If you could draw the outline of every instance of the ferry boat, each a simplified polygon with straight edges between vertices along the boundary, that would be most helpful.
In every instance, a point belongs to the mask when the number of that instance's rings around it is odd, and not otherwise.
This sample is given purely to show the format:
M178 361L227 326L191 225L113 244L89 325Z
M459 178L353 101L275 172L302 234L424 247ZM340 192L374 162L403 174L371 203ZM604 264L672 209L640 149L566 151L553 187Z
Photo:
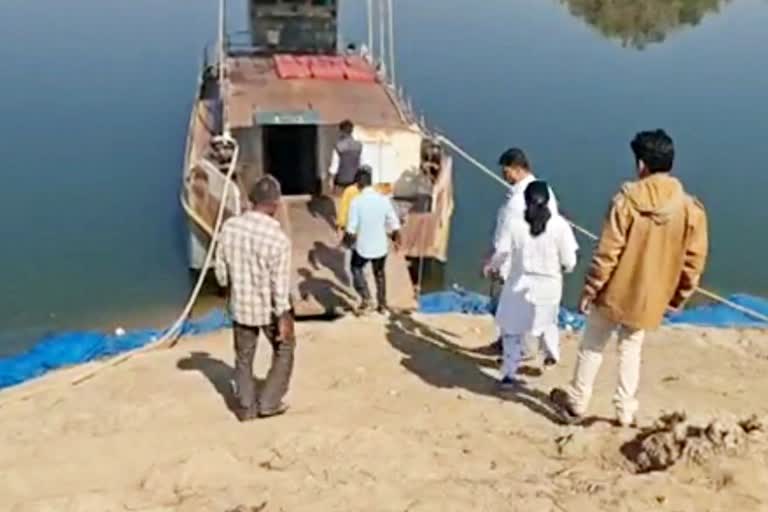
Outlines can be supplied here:
M395 310L415 307L421 264L426 260L445 262L453 209L452 160L436 137L416 115L385 70L384 33L380 34L380 58L371 57L369 49L340 48L337 0L249 0L250 31L226 35L222 0L219 41L214 59L206 51L189 125L180 200L189 225L189 260L191 269L202 272L231 163L235 169L223 216L237 215L249 206L246 191L264 174L271 174L280 182L284 196L280 221L293 242L293 300L297 316L334 314L357 303L334 216L339 199L329 182L329 168L343 119L355 123L354 137L363 144L363 163L372 166L375 186L392 197L403 222L401 251L391 251L387 263L389 306ZM233 162L233 147L222 142L224 133L238 142L237 161ZM373 30L374 5L369 1L369 30Z

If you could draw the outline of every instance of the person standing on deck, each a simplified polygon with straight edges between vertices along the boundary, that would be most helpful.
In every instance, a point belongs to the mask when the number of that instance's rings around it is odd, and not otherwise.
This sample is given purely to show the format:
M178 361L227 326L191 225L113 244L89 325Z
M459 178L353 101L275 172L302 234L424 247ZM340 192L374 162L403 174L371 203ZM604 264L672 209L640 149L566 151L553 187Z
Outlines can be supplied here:
M566 422L576 422L586 413L592 394L594 382L602 362L602 354L613 333L618 333L619 363L619 382L613 399L618 423L628 427L635 422L639 404L636 398L641 364L641 350L646 331L659 327L666 311L681 309L696 289L704 269L708 250L708 238L706 213L701 203L686 193L681 182L671 175L675 153L672 139L662 130L639 132L630 144L635 158L638 180L625 184L613 199L588 273L580 301L580 312L589 315L580 345L575 373L567 389L553 389L550 396Z
M483 267L483 275L491 280L491 314L496 315L500 295L503 289L505 280L510 270L510 261L508 260L495 267L490 265L494 254L501 252L508 252L508 248L505 244L505 234L509 231L511 223L523 220L526 208L524 192L528 185L536 180L527 157L523 150L518 148L510 148L500 155L499 162L503 179L512 187L509 191L505 201L498 211L490 253ZM549 188L550 198L547 205L553 217L558 215L558 206L554 192ZM500 337L488 347L493 353L502 353L502 341Z
M280 205L281 195L279 182L270 175L257 180L249 195L253 208L238 216L232 217L223 224L216 252L215 273L220 286L229 288L229 308L232 316L236 357L234 376L240 408L237 415L241 421L278 415L286 412L287 407L282 400L288 389L293 368L295 340L290 300L290 271L291 243L275 218ZM264 333L273 347L272 363L258 401L254 390L253 363L260 331Z
M353 137L354 125L350 120L343 120L339 126L339 139L334 148L328 174L331 181L331 186L336 194L340 193L347 187L354 184L356 173L360 166L363 151L363 147L362 143Z
M361 299L361 313L371 309L371 299L364 271L368 263L372 264L377 292L377 308L380 313L385 313L387 308L385 264L388 251L390 234L397 250L400 244L400 222L391 199L375 190L372 185L372 174L363 167L358 174L358 182L362 192L351 202L346 228L346 244L352 248L351 265L354 286Z
M362 165L358 170L355 177L355 183L345 188L340 199L337 212L336 225L338 230L341 235L341 244L343 247L346 234L346 228L348 221L350 205L355 198L359 196L364 187L361 183L362 177L365 175L372 176L372 169L366 165ZM347 272L351 271L351 250L344 250L344 271Z
M365 187L362 183L364 175L372 176L372 170L370 166L362 164L356 173L354 183L345 188L339 201L339 206L337 212L336 224L339 231L344 234L348 220L350 207L351 203L360 193Z
M563 272L569 273L575 268L578 246L573 231L565 219L549 210L550 192L548 185L542 181L532 181L524 191L525 206L524 220L515 218L509 222L490 265L495 269L509 261L510 268L500 299L495 319L502 335L503 349L502 377L500 385L503 390L515 388L521 384L516 375L522 356L524 335L531 334L540 340L545 352L544 368L556 365L560 358L558 315L563 285Z

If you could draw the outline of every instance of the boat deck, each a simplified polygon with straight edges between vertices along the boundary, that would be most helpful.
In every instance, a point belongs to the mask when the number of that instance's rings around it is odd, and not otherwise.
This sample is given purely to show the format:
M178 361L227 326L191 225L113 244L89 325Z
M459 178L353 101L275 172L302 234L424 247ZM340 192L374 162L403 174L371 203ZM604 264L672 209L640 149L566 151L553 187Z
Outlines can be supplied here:
M255 115L279 112L295 112L314 111L319 117L319 124L337 124L346 118L353 118L356 124L386 128L399 128L407 125L405 117L385 86L381 83L340 79L296 78L283 79L278 76L275 63L272 57L248 55L229 56L227 63L229 86L226 99L228 120L233 129L253 126Z
M293 252L292 257L294 296L294 304L297 316L310 316L334 313L350 309L358 304L359 299L352 286L345 249L340 246L340 238L334 225L335 211L334 200L327 197L287 197L285 201L282 224L291 237ZM404 254L390 252L387 262L388 305L394 309L414 309L417 305ZM374 297L375 291L369 269L369 287Z

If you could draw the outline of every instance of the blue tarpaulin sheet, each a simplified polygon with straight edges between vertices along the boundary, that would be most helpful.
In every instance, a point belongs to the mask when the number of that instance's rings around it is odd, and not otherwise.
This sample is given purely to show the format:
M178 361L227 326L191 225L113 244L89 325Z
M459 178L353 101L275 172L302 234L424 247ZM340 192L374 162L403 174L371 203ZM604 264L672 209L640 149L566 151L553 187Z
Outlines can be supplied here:
M715 327L768 327L768 323L759 320L751 316L736 310L726 305L713 303L690 308L680 313L667 316L667 322L671 324L684 324ZM744 294L734 294L727 298L729 301L768 317L768 299Z
M134 330L123 335L94 332L79 332L52 334L44 338L28 351L17 355L0 359L0 389L18 384L56 369L108 357L142 347L162 336L163 330ZM668 316L667 324L685 324L712 327L768 327L768 323L762 322L724 305L710 304L691 308L683 312ZM461 313L476 315L489 315L490 303L489 297L456 287L452 290L424 295L420 300L420 312L427 314ZM231 325L229 318L222 310L216 310L201 318L187 322L182 329L182 334L189 335L208 333ZM738 294L727 298L732 302L768 316L768 300L743 294ZM561 327L579 331L584 326L584 316L562 307L558 317Z
M132 331L122 335L93 332L77 332L53 334L45 337L30 350L17 355L0 359L0 389L18 384L30 379L40 376L51 370L108 357L142 347L162 336L163 331L146 329ZM201 318L185 323L181 334L188 335L200 334L215 331L231 324L224 311L216 310Z
M768 327L768 324L723 304L709 304L693 307L679 313L668 315L665 322L669 324L684 324L709 327ZM490 299L486 296L458 288L449 291L434 293L425 295L420 298L420 312L427 314L461 313L479 315L490 314ZM768 317L768 299L742 294L737 294L727 297L729 301L754 311ZM559 320L561 328L581 329L584 324L584 316L564 308L560 309Z
M489 297L478 293L468 291L455 286L451 291L432 293L421 296L419 302L419 311L425 314L435 314L458 313L474 315L490 315L491 302ZM583 315L572 312L562 307L559 313L559 322L561 327L576 330L582 329L584 322Z

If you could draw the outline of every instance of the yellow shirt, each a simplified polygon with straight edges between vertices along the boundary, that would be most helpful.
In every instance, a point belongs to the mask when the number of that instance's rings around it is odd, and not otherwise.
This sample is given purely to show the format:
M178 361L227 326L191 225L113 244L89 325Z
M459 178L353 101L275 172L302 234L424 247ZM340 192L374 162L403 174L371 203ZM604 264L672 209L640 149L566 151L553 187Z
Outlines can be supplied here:
M341 197L337 214L336 224L338 228L342 230L346 228L350 206L353 199L359 195L360 191L357 185L353 184L346 187L343 192ZM388 184L374 184L374 189L383 194L388 195L391 193L391 186Z
M349 208L353 199L359 195L360 191L357 185L353 184L346 187L342 194L339 205L336 222L338 228L343 230L347 224Z

